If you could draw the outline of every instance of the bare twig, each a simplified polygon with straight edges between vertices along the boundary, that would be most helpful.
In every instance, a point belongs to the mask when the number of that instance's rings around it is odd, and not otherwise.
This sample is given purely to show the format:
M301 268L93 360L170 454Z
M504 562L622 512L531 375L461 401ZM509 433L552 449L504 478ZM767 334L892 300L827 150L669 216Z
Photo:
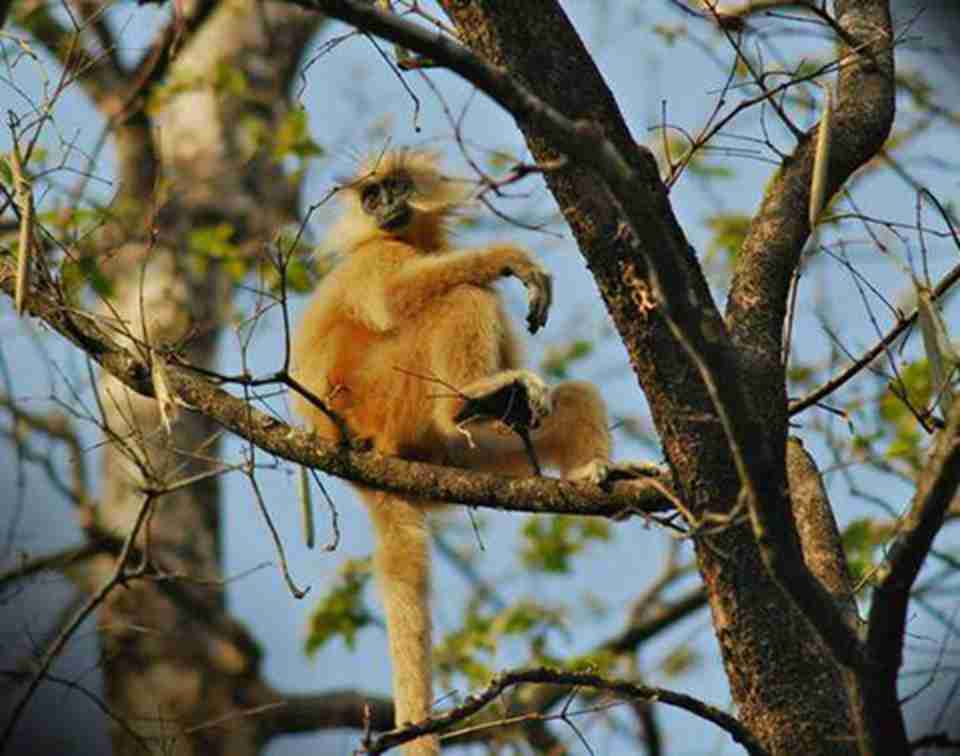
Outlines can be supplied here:
M153 499L147 495L142 503L132 527L124 542L124 546L117 560L112 574L99 589L89 597L73 618L62 630L43 656L24 692L15 705L0 737L0 751L2 751L12 735L29 701L70 639L80 627L86 619L106 598L112 590L133 576L127 570L127 564L136 539L152 508Z
M0 591L9 583L12 583L38 573L50 570L63 570L78 562L83 561L104 551L106 547L101 543L90 541L80 546L63 550L55 553L32 558L24 558L15 566L0 572Z
M817 389L801 399L791 402L789 408L790 415L794 415L821 401L848 382L892 346L899 336L905 332L917 320L918 312L915 308L911 314L902 318L872 347L848 367ZM960 280L960 265L957 265L943 277L932 293L932 301L938 300Z
M622 680L611 680L595 674L568 672L545 668L534 668L503 673L499 675L482 691L469 697L463 704L441 715L381 735L364 744L364 754L378 754L402 743L408 742L426 734L439 733L477 713L510 687L525 683L538 683L582 687L608 692L619 698L663 703L683 709L720 727L754 756L764 756L767 752L755 738L732 716L691 696L660 688L645 686Z

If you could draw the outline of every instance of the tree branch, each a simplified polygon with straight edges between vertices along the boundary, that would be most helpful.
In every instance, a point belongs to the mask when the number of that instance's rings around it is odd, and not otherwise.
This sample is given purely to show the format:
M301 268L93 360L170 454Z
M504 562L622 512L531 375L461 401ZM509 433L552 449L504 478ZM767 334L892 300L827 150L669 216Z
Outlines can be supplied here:
M99 589L91 595L70 621L61 631L43 655L24 692L14 706L0 736L0 753L4 748L11 737L26 707L36 690L47 674L53 663L63 650L70 639L83 623L106 598L110 592L130 577L126 572L128 560L138 534L146 519L152 503L151 499L146 497L126 538L120 555L117 559L112 573Z
M394 727L394 708L391 700L350 690L334 690L316 694L284 693L265 688L255 699L261 703L280 703L263 716L259 722L264 742L276 736L312 732L319 730L345 728L360 730L386 731Z
M270 453L305 466L316 468L355 482L411 496L503 510L616 517L631 512L651 512L674 508L662 492L669 482L658 478L617 483L608 492L592 484L534 477L515 478L413 462L349 448L293 427L256 409L244 401L225 392L187 368L171 364L167 368L171 391L179 403L199 412ZM149 365L114 341L90 316L66 305L54 292L38 283L27 302L28 311L83 350L124 385L141 395L152 397L154 389ZM9 260L0 261L0 287L12 296L14 278Z
M113 109L110 104L116 104L118 95L122 88L121 72L113 66L108 51L96 56L85 47L80 30L72 31L62 24L45 4L31 2L30 7L22 9L14 21L29 32L63 68L63 74L57 88L58 93L75 79L104 112L108 113Z
M883 669L884 683L895 691L896 679L902 660L910 592L960 484L960 401L956 401L949 414L945 428L938 433L932 452L919 477L918 486L909 511L901 523L900 532L890 548L880 582L874 591L869 616L867 644L871 655Z
M810 232L808 210L818 127L812 128L790 156L784 160L778 174L768 183L760 210L755 216L737 260L726 313L733 341L750 357L747 369L760 392L756 404L778 414L772 428L785 433L784 376L780 356L783 327L790 284ZM835 112L829 137L831 145L825 200L829 200L850 176L881 149L893 123L895 90L893 52L894 38L889 11L889 0L837 0L837 23L847 41L840 46L840 67Z
M857 629L858 617L853 587L837 524L817 466L798 438L792 437L788 440L787 455L787 471L794 518L796 522L805 564L835 600L839 609L844 613L851 627Z
M804 410L822 400L841 387L870 364L894 344L897 338L916 322L919 310L915 308L909 315L901 319L872 347L853 363L834 377L803 398L790 403L789 412L791 416ZM934 303L938 300L960 281L960 265L957 265L946 274L932 292L931 298Z
M620 654L633 652L641 644L668 627L701 609L707 602L707 594L704 587L700 586L678 599L657 608L650 617L645 617L641 623L631 623L625 629L601 644L600 649Z
M486 689L470 697L461 705L439 716L385 733L365 744L364 753L377 754L426 734L439 733L475 714L510 687L525 683L538 683L588 688L609 692L619 698L663 703L683 709L720 727L754 756L764 756L768 753L753 736L732 716L691 696L660 688L644 686L620 680L610 680L594 674L567 672L544 668L534 668L503 673L495 677Z
M22 559L16 566L0 572L0 592L8 583L12 583L43 571L54 570L64 570L72 565L108 550L107 546L101 542L91 541L82 545L39 557Z

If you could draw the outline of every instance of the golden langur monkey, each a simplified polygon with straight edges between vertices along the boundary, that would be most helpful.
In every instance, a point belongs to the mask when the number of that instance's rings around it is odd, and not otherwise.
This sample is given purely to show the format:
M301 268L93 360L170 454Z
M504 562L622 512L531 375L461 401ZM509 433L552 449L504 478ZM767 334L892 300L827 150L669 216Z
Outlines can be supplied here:
M493 283L503 277L515 276L527 287L529 303L528 325L532 333L544 324L551 299L550 275L525 251L507 242L476 249L451 248L446 224L467 197L463 184L444 178L433 153L398 150L371 159L342 191L345 209L331 232L331 245L344 256L316 290L293 341L294 378L339 415L355 438L369 439L377 451L406 459L516 475L531 475L531 462L520 436L511 429L529 430L536 458L566 477L602 481L610 472L611 443L605 404L592 384L571 381L549 388L534 373L519 369L519 348ZM432 702L431 629L429 609L429 543L425 512L439 504L356 486L370 513L375 533L374 566L386 613L397 726L429 717ZM305 397L294 396L294 408L321 437L339 441L339 434L331 420ZM440 752L436 737L424 737L405 745L406 756L430 756Z

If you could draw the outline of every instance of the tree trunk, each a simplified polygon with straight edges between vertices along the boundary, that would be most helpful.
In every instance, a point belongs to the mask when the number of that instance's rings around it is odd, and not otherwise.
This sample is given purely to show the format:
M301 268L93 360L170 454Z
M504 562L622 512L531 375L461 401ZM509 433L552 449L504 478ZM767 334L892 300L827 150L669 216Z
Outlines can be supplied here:
M696 368L670 332L651 290L637 243L650 245L649 254L672 256L685 272L688 294L723 329L697 261L675 219L653 160L635 146L606 84L561 8L554 0L541 0L509 5L489 0L450 0L442 3L467 46L511 75L569 118L591 120L627 156L634 156L634 167L645 179L659 227L644 229L645 240L633 240L620 224L614 204L590 172L571 167L546 173L547 182L575 235L628 352L686 504L696 514L731 512L736 504L740 486L726 436ZM713 621L740 721L774 754L840 754L857 752L855 716L849 709L842 671L799 610L769 574L748 523L696 540L700 569L708 590ZM777 400L752 419L769 450L772 500L759 502L761 507L790 508L785 468L786 406L778 339L768 349L749 354L781 378ZM558 151L535 123L519 122L534 157L543 163L558 158ZM762 372L752 361L741 377L751 380Z
M229 223L238 253L257 255L281 223L296 221L298 188L272 154L269 138L289 111L287 91L302 52L318 26L319 17L284 5L234 0L218 7L177 54L166 79L177 87L153 91L159 107L150 125L142 112L121 127L117 136L122 184L117 204L119 220L104 235L100 256L114 289L102 315L121 320L127 343L145 353L147 343L160 356L172 349L196 366L213 369L219 332L230 309L232 280L220 264L189 247L191 230ZM264 736L255 716L244 716L246 690L256 688L258 653L244 630L225 619L224 591L213 582L221 578L220 484L216 474L154 499L142 544L154 569L188 576L175 583L140 579L112 592L99 614L108 706L139 736L162 746L164 753L243 756L258 753ZM110 435L103 456L103 488L97 524L125 536L149 492L216 469L219 450L218 427L201 415L179 408L168 435L155 402L135 395L104 374L98 392ZM126 728L113 724L114 753L142 753L142 747ZM91 577L100 581L111 565L105 558Z

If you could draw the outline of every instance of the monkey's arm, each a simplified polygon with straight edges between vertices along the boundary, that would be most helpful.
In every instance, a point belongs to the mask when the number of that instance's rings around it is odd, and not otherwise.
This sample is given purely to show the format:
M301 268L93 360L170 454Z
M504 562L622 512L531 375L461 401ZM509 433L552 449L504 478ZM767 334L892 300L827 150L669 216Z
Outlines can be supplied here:
M552 282L549 273L525 251L520 248L504 244L478 249L421 256L404 264L385 280L386 288L385 297L391 312L401 319L416 313L428 302L457 286L466 284L487 285L502 277L515 276L527 287L529 307L527 321L532 334L545 324L552 297Z

